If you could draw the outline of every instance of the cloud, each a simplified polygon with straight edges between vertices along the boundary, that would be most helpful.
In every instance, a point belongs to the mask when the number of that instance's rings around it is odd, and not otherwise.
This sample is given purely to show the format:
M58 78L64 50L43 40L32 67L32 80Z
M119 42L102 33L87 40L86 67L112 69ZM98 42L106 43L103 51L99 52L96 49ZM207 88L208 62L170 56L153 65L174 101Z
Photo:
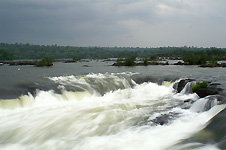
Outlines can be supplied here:
M211 46L226 47L226 43L222 41L226 34L224 28L226 24L226 5L226 1L220 0L216 1L210 0L122 0L63 0L16 0L8 0L6 1L0 1L0 31L2 35L0 37L0 42L16 42L40 44L76 45L81 46L139 46L143 47L170 46L181 46L185 45L196 46L202 46L206 47Z

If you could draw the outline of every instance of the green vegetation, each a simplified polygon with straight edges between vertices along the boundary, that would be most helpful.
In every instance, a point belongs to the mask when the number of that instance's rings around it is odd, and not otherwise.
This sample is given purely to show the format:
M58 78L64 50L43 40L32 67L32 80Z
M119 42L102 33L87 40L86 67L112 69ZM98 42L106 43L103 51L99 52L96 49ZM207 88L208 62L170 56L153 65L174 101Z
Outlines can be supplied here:
M202 67L226 67L226 64L218 64L217 62L220 60L226 60L226 48L217 48L213 47L209 48L185 47L161 47L157 48L121 47L92 47L60 46L54 45L48 46L42 45L20 44L17 43L15 44L0 43L0 61L12 60L29 59L39 59L43 58L50 57L54 59L68 59L64 62L76 62L83 58L91 59L114 58L119 58L115 64L117 66L151 65L168 65L168 62L164 63L160 63L159 60L176 59L182 59L185 65L199 65ZM52 63L46 63L43 61L39 62L36 62L37 66L50 66ZM141 62L137 63L135 62L136 58L141 58Z
M35 66L40 67L48 66L46 67L48 67L53 65L53 61L52 58L48 57L43 58L41 61L36 61L35 64Z
M145 66L148 65L148 58L146 56L143 60L143 63Z
M205 54L201 54L199 55L194 53L196 52L189 51L190 52L186 52L182 57L182 60L189 65L201 65L206 64L207 61L210 60L210 56L208 56Z
M75 58L77 61L77 58L99 58L97 59L106 58L127 58L133 56L141 58L149 58L149 60L154 61L158 58L163 58L161 59L170 58L175 59L180 58L184 58L187 63L192 64L203 64L206 60L210 60L209 56L217 60L225 60L226 49L220 48L214 48L216 47L208 48L186 47L187 46L181 47L166 47L150 48L128 47L80 47L72 46L42 45L20 44L16 43L14 44L0 43L0 60L8 60L15 59L13 60L22 59L39 59L47 57L50 57L54 59L71 59ZM196 60L191 60L190 56L195 59Z
M134 66L136 63L135 64L136 56L132 56L127 58L126 57L124 64L126 66Z
M159 63L155 61L154 61L150 64L153 65L159 65Z
M168 61L164 62L152 61L150 59L146 58L140 59L138 57L138 59L134 56L130 56L132 57L128 57L124 59L123 58L119 58L115 61L117 62L112 65L115 66L140 66L155 65L169 65Z
M73 57L72 60L75 61L80 61L81 59L81 57Z
M124 61L124 59L122 58L118 58L116 61L117 64L122 64Z
M182 60L184 61L186 65L200 65L202 67L224 67L224 64L218 64L218 61L221 60L225 60L225 50L221 49L213 48L211 48L205 51L188 51L184 52L183 57L182 55Z
M220 60L225 60L225 49L221 49L212 47L213 48L210 48L203 50L200 51L198 50L185 51L182 56L182 60L188 65L201 65L203 67L217 67L220 65L216 63Z
M126 59L118 58L115 64L113 65L116 66L135 66L136 65L135 60L136 62L136 57L134 56L129 56L131 57L124 58Z
M155 55L151 56L150 57L151 62L152 61L156 60L157 56Z
M201 88L206 88L208 85L209 84L205 81L201 82L202 83L198 82L192 87L192 90L193 92Z
M0 60L12 60L13 58L13 53L10 51L2 49L0 49Z

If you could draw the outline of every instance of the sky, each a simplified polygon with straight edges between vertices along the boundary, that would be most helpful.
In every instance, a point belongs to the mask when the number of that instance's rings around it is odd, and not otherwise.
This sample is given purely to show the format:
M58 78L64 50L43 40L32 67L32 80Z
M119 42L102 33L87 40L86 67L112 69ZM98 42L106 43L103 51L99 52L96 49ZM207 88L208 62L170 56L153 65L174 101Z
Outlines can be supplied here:
M45 45L54 45L54 44L66 46L92 46L145 47L185 46L208 47L217 47L226 48L226 0L0 0L0 43L25 43Z

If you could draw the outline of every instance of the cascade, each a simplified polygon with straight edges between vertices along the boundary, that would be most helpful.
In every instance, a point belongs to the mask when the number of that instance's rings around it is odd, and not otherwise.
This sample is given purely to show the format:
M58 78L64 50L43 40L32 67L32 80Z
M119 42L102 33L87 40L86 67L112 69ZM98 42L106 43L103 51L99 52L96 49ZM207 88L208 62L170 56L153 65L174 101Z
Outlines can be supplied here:
M191 94L192 92L192 88L195 84L195 82L191 81L192 82L188 82L180 93L183 94Z
M134 82L129 74L90 74L85 76L69 76L51 77L49 79L57 83L61 89L61 93L57 93L52 90L46 91L38 90L35 95L28 94L12 100L0 100L0 149L17 149L21 150L38 149L46 149L50 150L59 149L63 149L67 150L74 149L79 149L83 150L92 149L120 149L124 150L128 149L135 150L139 149L144 150L152 149L159 150L164 150L169 149L181 140L186 139L204 128L210 119L226 107L218 104L216 96L209 96L200 99L196 94L191 94L191 89L194 81L186 83L183 89L178 93L175 92L174 85L170 85L171 83L165 82L161 85L150 82L145 82L138 84ZM191 99L195 102L185 109L183 105L186 99ZM79 86L80 90L75 91Z
M204 98L202 98L198 100L191 106L190 110L197 112L201 112L206 111L210 109L218 103L217 100L215 96L208 96Z

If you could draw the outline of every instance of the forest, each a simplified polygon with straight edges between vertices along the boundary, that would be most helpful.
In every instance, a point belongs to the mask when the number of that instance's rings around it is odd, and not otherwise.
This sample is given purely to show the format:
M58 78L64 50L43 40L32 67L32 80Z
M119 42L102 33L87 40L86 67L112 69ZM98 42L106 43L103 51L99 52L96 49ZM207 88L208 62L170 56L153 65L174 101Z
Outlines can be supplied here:
M124 47L83 47L69 46L47 45L33 45L28 43L26 44L17 43L13 44L4 43L0 43L0 60L10 60L33 59L41 59L47 57L54 59L61 59L84 58L91 58L95 59L112 58L124 58L133 56L143 58L153 59L157 57L167 57L180 58L184 57L197 56L205 55L206 58L209 58L211 55L211 60L214 56L214 58L220 60L225 59L226 52L226 48L220 48L212 47L208 48L186 47L188 46L178 47L160 47L156 48ZM189 62L192 63L194 62Z

